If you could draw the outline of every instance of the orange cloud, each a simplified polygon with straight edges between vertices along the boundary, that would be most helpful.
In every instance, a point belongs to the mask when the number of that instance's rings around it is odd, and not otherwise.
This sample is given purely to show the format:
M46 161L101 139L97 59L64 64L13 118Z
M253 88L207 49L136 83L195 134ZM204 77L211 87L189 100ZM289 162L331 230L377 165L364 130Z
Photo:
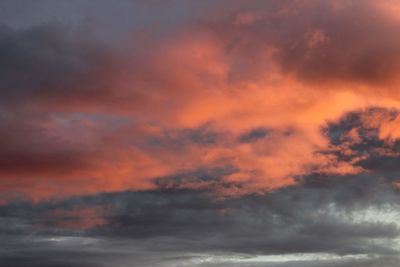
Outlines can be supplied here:
M378 106L391 109L400 108L399 97L397 92L400 57L399 21L393 18L396 8L392 6L379 5L380 11L371 21L371 16L379 7L372 1L286 1L272 9L268 3L260 5L265 11L242 9L217 18L211 16L157 42L150 41L119 53L112 52L76 84L71 85L71 96L49 90L44 97L27 98L23 100L31 104L26 114L33 112L47 115L39 119L35 118L35 127L25 120L26 129L36 129L33 136L18 128L18 138L11 137L10 132L5 132L3 140L11 140L0 155L1 190L11 195L21 193L37 199L49 197L133 189L142 190L156 187L154 179L201 168L233 166L235 171L222 177L225 182L243 182L247 185L239 192L234 190L226 193L231 194L266 191L294 184L296 177L316 172L343 175L365 171L353 162L346 162L332 154L328 155L320 152L332 149L329 138L322 130L330 122L335 122L348 112ZM394 140L399 138L398 118L367 118L365 122L379 128L379 138ZM263 137L251 142L240 142L237 137L260 127L272 130ZM205 125L219 136L213 142L197 141L196 131ZM349 146L336 147L351 155ZM104 120L104 113L112 117ZM74 116L75 120L64 119Z

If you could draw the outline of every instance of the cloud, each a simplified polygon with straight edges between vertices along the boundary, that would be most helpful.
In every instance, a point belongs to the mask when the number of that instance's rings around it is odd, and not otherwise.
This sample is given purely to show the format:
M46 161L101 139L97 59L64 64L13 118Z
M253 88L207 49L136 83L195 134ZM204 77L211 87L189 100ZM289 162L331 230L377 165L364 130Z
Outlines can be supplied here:
M130 43L107 45L92 36L83 36L67 28L45 25L21 29L3 27L0 32L0 54L4 58L2 67L4 76L0 83L2 97L3 123L8 125L1 137L8 148L2 152L0 163L4 167L1 179L9 195L23 194L38 199L60 195L58 188L65 187L64 195L90 194L97 192L155 188L157 179L202 169L215 169L231 166L235 171L222 177L223 183L246 184L239 190L220 192L229 195L265 192L297 183L297 177L306 176L315 172L336 175L356 174L366 170L358 158L346 159L337 151L344 148L350 154L352 149L342 144L336 147L323 130L350 112L375 106L390 109L398 108L398 101L392 87L396 82L397 49L395 34L398 22L387 8L371 1L346 3L339 1L280 1L248 3L236 0L230 9L216 8L167 35L150 35L134 33ZM396 119L389 119L379 127L380 139L397 139ZM377 24L369 19L374 11Z
M363 262L375 262L392 266L398 252L397 240L399 236L398 213L398 195L388 182L373 176L357 175L339 178L319 176L309 178L309 182L279 190L266 195L249 195L236 198L214 199L209 197L208 192L189 189L164 189L142 192L129 191L71 198L58 201L47 201L34 204L27 202L13 202L0 208L1 226L6 235L1 236L7 248L1 253L8 253L13 246L17 248L12 253L2 255L2 261L16 264L25 259L40 259L45 264L62 264L58 259L69 258L70 265L79 264L113 266L116 262L127 267L135 258L144 266L165 266L192 263L201 267L207 257L209 265L223 266L224 262L273 266L310 263L316 266L328 265L355 264ZM103 223L94 225L90 228L71 228L68 223L77 216L76 207L101 209ZM26 242L36 244L35 250L25 246ZM92 255L82 262L80 255ZM282 256L280 264L275 261ZM22 259L17 255L26 255ZM51 213L58 216L47 216Z
M0 266L90 267L139 266L209 266L314 266L343 267L358 266L395 267L399 260L399 122L398 71L400 64L399 5L396 1L284 0L260 1L226 0L224 1L127 1L109 8L105 1L96 6L87 2L65 4L65 10L44 1L36 5L43 8L43 19L31 21L18 15L0 28L0 240L3 246L0 255ZM47 11L62 21L68 17L66 25L47 21ZM9 2L0 5L9 7L10 13L17 7ZM70 23L70 17L83 22ZM22 11L31 6L25 3Z
M263 138L268 134L268 130L264 128L256 128L247 133L246 133L239 137L239 141L245 143L249 142L256 141Z

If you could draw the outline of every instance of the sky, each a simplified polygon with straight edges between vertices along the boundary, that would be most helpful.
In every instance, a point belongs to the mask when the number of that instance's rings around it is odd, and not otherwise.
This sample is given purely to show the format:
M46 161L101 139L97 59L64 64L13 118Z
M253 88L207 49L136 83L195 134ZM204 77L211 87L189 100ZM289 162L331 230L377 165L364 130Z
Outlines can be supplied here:
M101 0L1 0L0 5L0 266L9 267L332 267L398 267L400 255L400 0L394 0Z

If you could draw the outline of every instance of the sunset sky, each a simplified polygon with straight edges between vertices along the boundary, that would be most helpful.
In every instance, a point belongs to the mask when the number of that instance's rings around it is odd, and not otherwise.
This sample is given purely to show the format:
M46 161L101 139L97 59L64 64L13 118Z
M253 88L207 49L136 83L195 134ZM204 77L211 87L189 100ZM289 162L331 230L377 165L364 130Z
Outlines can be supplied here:
M400 257L400 0L0 0L0 267L399 267Z

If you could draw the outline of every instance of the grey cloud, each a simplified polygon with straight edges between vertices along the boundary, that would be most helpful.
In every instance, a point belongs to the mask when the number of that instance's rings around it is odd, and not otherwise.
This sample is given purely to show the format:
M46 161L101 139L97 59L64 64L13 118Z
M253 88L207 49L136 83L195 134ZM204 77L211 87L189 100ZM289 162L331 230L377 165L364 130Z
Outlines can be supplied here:
M399 196L386 181L366 176L354 176L341 179L330 178L327 184L314 184L304 180L303 185L290 187L265 195L250 195L237 198L220 200L212 199L205 191L170 189L142 192L125 192L73 198L57 202L43 202L36 205L20 202L0 207L1 218L12 218L17 221L24 222L25 231L11 231L9 224L3 224L3 231L11 233L3 236L3 240L16 239L22 242L24 234L16 235L16 232L27 233L33 230L35 225L44 225L42 214L55 209L70 209L74 207L107 206L107 212L102 215L108 223L86 230L72 230L59 228L56 223L34 231L36 237L51 237L74 236L84 239L93 238L103 240L102 244L116 250L108 256L122 253L122 258L130 258L123 251L132 245L132 253L155 253L153 257L167 265L166 256L187 254L232 255L240 254L252 256L259 255L285 255L292 253L329 253L340 256L351 255L368 255L376 257L376 261L393 258L398 252L392 244L399 235L399 228L392 220L386 221L384 217L377 220L363 217L370 208L390 214L398 209ZM332 262L332 266L347 266L345 261ZM51 250L51 246L44 246L44 250ZM148 263L140 266L155 266ZM374 260L367 264L375 265ZM387 266L396 266L389 262ZM281 266L270 264L265 266ZM315 261L314 266L320 266Z
M63 99L65 101L80 97L92 96L96 93L104 93L101 85L87 84L87 79L93 76L100 68L105 66L105 54L100 45L90 41L88 37L79 36L71 32L66 28L61 26L47 25L36 26L25 29L15 29L2 25L0 29L0 90L2 104L23 103L28 106L33 102L52 101Z
M340 149L329 151L324 151L321 153L331 153L335 155L340 159L344 161L350 161L358 157L361 159L353 164L359 166L369 171L376 173L380 173L382 178L392 181L398 180L399 167L399 157L398 157L400 142L397 140L390 141L382 139L379 135L379 125L374 125L370 126L363 123L363 118L371 118L374 116L381 115L386 119L394 120L399 114L398 110L393 110L374 107L366 110L362 110L351 112L342 117L338 122L328 124L324 132L329 138L331 145L335 148L345 145L353 152L350 155L345 153L346 149ZM352 140L349 134L352 131L356 132L358 140Z
M256 141L265 137L269 132L269 130L265 128L261 127L259 128L253 129L248 132L243 134L244 135L239 136L238 140L243 143L247 143Z

